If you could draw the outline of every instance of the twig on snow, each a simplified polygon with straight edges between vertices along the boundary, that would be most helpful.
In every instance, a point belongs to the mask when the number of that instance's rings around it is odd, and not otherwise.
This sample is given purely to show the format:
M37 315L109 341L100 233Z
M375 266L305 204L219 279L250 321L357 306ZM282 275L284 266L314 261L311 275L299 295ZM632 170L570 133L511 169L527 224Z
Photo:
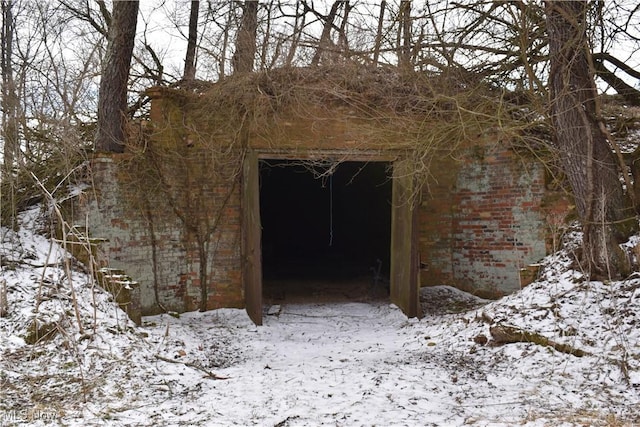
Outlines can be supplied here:
M177 360L170 359L159 355L155 355L156 358L160 360L165 362L177 364L181 364L195 369L205 373L207 378L218 380L225 380L230 378L221 376L220 376L212 372L207 370L201 366L190 362L184 362Z

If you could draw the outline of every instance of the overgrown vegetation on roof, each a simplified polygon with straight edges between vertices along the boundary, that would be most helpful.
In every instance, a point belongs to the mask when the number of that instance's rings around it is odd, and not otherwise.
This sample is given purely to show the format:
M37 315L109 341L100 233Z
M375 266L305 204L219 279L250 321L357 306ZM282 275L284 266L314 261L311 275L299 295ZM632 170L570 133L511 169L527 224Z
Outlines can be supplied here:
M160 91L159 96L170 101L184 113L173 122L155 132L188 133L174 138L190 139L188 143L215 151L232 146L243 147L249 134L262 135L283 126L283 121L299 119L319 123L326 119L337 118L348 120L353 132L382 149L403 149L415 164L414 171L422 180L427 178L430 163L435 159L456 156L459 148L482 140L494 143L507 143L523 146L533 146L534 133L529 130L540 126L543 116L540 112L511 103L514 97L502 90L494 88L477 78L419 72L401 72L394 68L378 68L352 64L330 67L286 68L231 76L216 83Z
M330 116L336 109L352 118L380 120L382 126L391 120L414 121L422 122L431 119L454 121L461 127L469 126L483 128L507 124L508 119L514 119L512 106L505 101L503 91L492 88L479 80L463 79L458 76L417 72L400 72L395 68L375 68L353 64L329 67L285 68L232 76L197 92L186 90L182 91L188 109L202 119L216 120L220 117L234 119L250 116L256 126L263 120L271 120L285 114L304 117L310 106L315 108L311 110L315 115L323 110Z

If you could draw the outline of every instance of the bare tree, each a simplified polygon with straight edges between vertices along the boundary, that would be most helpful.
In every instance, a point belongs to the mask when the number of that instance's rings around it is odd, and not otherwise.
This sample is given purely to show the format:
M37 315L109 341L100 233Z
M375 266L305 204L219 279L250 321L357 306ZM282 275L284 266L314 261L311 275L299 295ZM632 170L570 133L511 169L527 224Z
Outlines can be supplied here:
M608 278L618 277L627 272L628 263L618 246L618 238L625 238L621 225L625 217L623 192L619 177L618 165L608 144L607 137L599 120L596 89L592 73L591 56L586 33L587 11L588 5L586 1L551 1L545 3L545 7L549 44L550 66L551 119L554 132L554 142L560 154L563 169L572 188L578 212L584 226L583 257L593 277Z
M3 195L9 197L11 228L17 226L15 199L14 165L19 153L18 122L17 116L18 112L18 101L13 74L12 52L13 48L14 22L12 9L13 5L12 1L2 0L1 5L2 12L1 55L2 93L2 125L3 157L2 179L7 184L9 195Z
M292 65L295 56L299 45L302 34L302 30L305 26L306 22L306 17L307 7L305 2L296 2L296 10L292 32L291 37L291 41L288 52L286 57L285 64L288 67Z
M339 8L343 2L335 0L327 16L323 16L310 7L307 8L321 17L324 22L323 29L316 51L312 59L311 64L313 66L319 65L324 51L331 45L331 31L335 24L334 24Z
M378 18L376 35L375 40L373 51L373 63L377 64L379 59L382 42L384 25L384 18L386 6L386 1L382 0L380 4L380 10Z
M187 81L195 79L196 69L196 56L198 21L200 4L199 0L191 0L191 6L189 24L189 28L187 50L185 59L185 63L183 79Z
M126 117L128 79L134 43L139 5L139 1L116 1L113 5L109 35L109 42L104 63L99 93L97 131L95 141L96 151L123 152L124 148Z
M104 1L105 0L95 0L99 8L98 13L91 7L89 1L79 2L71 0L59 0L61 5L62 5L78 18L90 24L94 30L101 34L104 38L108 38L109 30L111 23L111 15Z
M270 64L267 63L268 52L271 47L271 38L272 12L274 8L274 1L272 0L262 6L266 11L265 27L262 39L260 54L259 53L260 61L259 69L270 69L280 54L281 45L282 43L280 39L276 41L275 51L273 54L273 58Z
M343 55L348 58L350 56L349 51L349 41L347 35L347 25L349 21L349 14L353 7L349 1L345 1L343 5L344 12L343 15L339 30L338 39L338 46L342 51Z
M5 150L11 149L11 154L6 155L0 192L0 210L3 220L10 220L14 223L15 213L42 199L42 192L33 178L34 174L51 191L59 184L59 177L70 178L86 154L85 150L94 136L92 117L96 114L95 79L99 74L100 53L103 47L103 36L93 25L60 3L48 2L22 2L5 0L1 4L3 9L2 34L2 103L3 125L1 129Z
M14 78L13 69L14 22L13 13L13 1L9 0L2 0L1 4L2 14L1 55L2 91L2 134L4 146L3 153L4 179L11 179L13 167L19 153L18 126L18 100Z
M398 22L399 23L398 40L397 46L398 50L398 62L400 67L405 70L412 69L411 52L411 36L412 38L411 29L412 24L411 17L411 0L401 0Z
M240 27L238 30L236 41L236 49L232 59L233 68L235 73L249 72L253 71L256 48L257 24L258 0L245 0L243 7L243 12Z

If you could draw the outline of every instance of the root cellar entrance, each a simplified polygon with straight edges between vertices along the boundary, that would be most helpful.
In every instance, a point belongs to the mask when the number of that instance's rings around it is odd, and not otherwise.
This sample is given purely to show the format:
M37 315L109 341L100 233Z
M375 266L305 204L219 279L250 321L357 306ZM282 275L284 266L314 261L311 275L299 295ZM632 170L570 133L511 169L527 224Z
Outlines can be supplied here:
M260 216L262 227L262 256L263 296L266 303L311 301L356 300L387 297L389 284L392 192L390 162L315 162L295 160L261 160L259 165L260 183Z

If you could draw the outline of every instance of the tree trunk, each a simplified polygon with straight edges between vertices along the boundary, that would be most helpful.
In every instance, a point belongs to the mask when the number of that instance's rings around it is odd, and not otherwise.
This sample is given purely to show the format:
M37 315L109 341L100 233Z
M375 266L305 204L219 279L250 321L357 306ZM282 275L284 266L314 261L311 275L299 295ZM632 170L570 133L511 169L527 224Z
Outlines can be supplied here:
M236 42L236 49L232 59L233 68L236 73L253 72L256 48L257 22L258 0L245 0L242 19L238 32Z
M350 57L349 48L349 44L347 34L347 26L350 12L353 7L347 0L343 5L344 9L343 18L340 27L338 38L338 45L341 51L343 56L348 59Z
M0 172L1 180L6 194L2 194L4 199L3 203L8 203L9 209L3 206L2 214L7 214L10 218L1 218L8 221L3 225L8 225L14 229L18 227L17 218L16 193L14 173L14 167L20 156L18 111L20 104L17 93L13 72L13 59L14 28L15 24L12 10L13 2L2 0L1 4L2 14L1 51L2 97L1 105L2 115L2 126L0 130L3 141L3 151L2 168Z
M135 36L139 1L114 1L109 35L109 41L104 61L102 76L100 84L97 117L97 130L95 145L97 151L116 152L124 152L127 99L127 86Z
M402 36L399 35L398 53L399 64L402 69L407 70L412 69L411 54L411 0L402 0L400 4L399 19L399 32Z
M278 58L280 51L280 43L276 42L275 48L271 48L270 44L272 19L272 12L274 4L273 0L264 5L266 12L265 26L264 33L264 37L261 44L260 61L259 69L261 70L270 69ZM270 64L267 63L267 59L269 51L273 51L273 58Z
M229 35L234 16L233 4L231 4L228 11L226 20L223 32L222 44L218 62L218 67L219 79L222 80L226 75L226 61L230 35Z
M634 106L640 106L640 91L617 76L612 72L608 70L604 63L605 60L612 63L617 68L623 71L628 75L637 79L640 80L640 73L636 71L625 63L610 55L605 53L601 53L593 56L596 75L599 77L612 87L615 91L623 97L626 102Z
M2 17L1 54L2 90L2 126L3 148L3 178L10 182L13 177L13 168L19 153L18 128L18 121L17 117L18 111L19 101L17 96L15 83L13 75L13 65L12 58L13 54L14 24L13 13L12 11L13 5L12 1L1 1Z
M292 41L286 58L285 65L286 67L290 67L292 65L302 33L302 29L305 27L306 19L306 14L307 10L306 3L302 2L296 2L296 14L295 18L294 25L291 37ZM300 12L300 8L302 8L302 12Z
M191 5L187 51L186 53L183 80L188 81L192 81L195 79L196 67L196 61L197 31L200 0L192 0Z
M624 217L624 199L617 164L606 137L600 128L598 119L597 94L590 64L590 52L585 30L587 6L587 1L547 1L545 5L549 43L550 67L551 119L554 131L554 142L559 152L563 168L574 194L577 210L584 226L583 260L592 278L615 278L628 272L628 262L618 245L620 238L626 238L620 225Z
M386 6L386 1L382 0L380 4L380 10L378 19L378 23L375 41L373 53L373 62L374 66L377 66L381 48L383 35L384 19L385 12Z
M311 66L317 66L321 63L322 56L327 46L331 45L331 29L333 28L335 19L337 15L338 10L341 4L341 1L334 1L334 2L329 13L326 17L324 21L323 30L319 42L318 46L314 55L311 62Z

